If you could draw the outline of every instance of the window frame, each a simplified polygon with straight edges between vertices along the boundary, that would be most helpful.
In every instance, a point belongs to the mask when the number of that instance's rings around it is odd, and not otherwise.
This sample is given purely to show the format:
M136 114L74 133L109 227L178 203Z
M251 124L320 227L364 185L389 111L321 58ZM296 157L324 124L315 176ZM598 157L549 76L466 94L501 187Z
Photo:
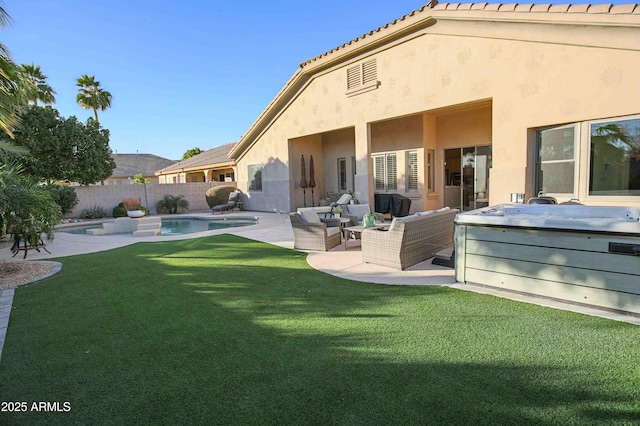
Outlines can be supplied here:
M584 162L586 165L582 178L584 183L583 191L583 199L597 202L607 201L614 202L632 202L637 203L640 199L640 195L630 194L615 195L609 194L591 194L591 190L590 186L592 169L592 126L598 124L625 121L636 120L640 119L640 114L633 114L635 115L619 116L587 121L583 122L585 139Z
M372 173L374 181L374 192L385 193L394 192L398 192L397 156L397 152L393 151L391 152L380 152L371 155ZM382 160L380 166L382 168L381 179L383 186L378 186L379 180L377 175L379 166L376 163L377 158ZM389 166L389 162L391 158L393 158L395 175L395 179L392 178L388 170ZM394 181L394 185L389 185L392 179Z
M427 164L427 169L426 184L427 194L433 194L437 192L436 189L436 153L435 149L427 149L427 158L426 156Z
M263 175L262 177L263 164L259 162L254 163L247 163L247 178L248 176L247 184L247 188L249 192L263 192ZM256 174L260 171L259 188L252 188L252 183L254 183L256 179Z
M544 127L535 129L535 175L534 180L535 194L542 192L541 183L541 164L556 164L573 162L573 189L571 193L566 193L545 191L546 195L556 198L565 199L574 199L578 198L580 182L580 152L581 130L580 123L571 123L561 125ZM566 129L573 128L574 130L573 159L552 160L542 161L540 153L541 145L541 132L545 131Z
M418 150L406 150L405 153L405 192L410 193L417 193L419 189L419 174L418 169L419 163ZM411 180L415 181L415 187L414 187ZM414 157L414 162L412 165L412 158L410 157Z
M338 188L338 192L343 193L348 192L347 162L346 157L338 157L337 160Z

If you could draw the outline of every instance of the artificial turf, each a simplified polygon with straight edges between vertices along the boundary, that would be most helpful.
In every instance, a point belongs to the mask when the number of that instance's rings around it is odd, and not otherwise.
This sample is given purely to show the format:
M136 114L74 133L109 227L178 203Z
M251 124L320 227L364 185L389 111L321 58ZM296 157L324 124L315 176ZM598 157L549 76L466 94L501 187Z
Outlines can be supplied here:
M229 235L187 240L138 244L105 252L61 259L63 270L50 278L17 288L0 367L0 401L8 408L7 402L27 402L27 412L0 412L0 424L278 424L365 424L631 424L640 422L640 327L632 325L443 287L387 286L348 281L309 268L303 253ZM59 411L32 410L33 402L58 402Z

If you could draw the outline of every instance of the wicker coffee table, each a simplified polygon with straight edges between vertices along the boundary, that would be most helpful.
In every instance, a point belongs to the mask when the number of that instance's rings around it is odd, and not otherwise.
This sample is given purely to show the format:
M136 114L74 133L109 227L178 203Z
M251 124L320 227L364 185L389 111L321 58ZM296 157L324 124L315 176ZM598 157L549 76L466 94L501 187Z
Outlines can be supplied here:
M349 240L353 237L354 241L360 238L362 232L367 229L380 228L384 228L389 226L389 224L376 224L366 228L360 225L356 226L345 227L343 231L344 231L344 238L345 250L349 249L348 244Z

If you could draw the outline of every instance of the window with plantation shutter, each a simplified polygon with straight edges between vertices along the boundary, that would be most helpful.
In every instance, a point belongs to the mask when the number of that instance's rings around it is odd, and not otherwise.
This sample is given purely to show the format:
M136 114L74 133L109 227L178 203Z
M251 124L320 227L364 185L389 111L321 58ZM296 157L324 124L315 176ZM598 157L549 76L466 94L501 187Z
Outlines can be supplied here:
M347 95L351 96L371 90L376 89L379 85L377 73L377 60L374 58L363 62L357 65L347 68Z
M385 168L384 155L377 155L372 157L374 182L375 191L385 191Z
M417 151L408 151L406 154L406 191L418 191L418 155Z
M397 161L396 154L394 153L392 154L386 154L386 187L387 191L397 190Z
M398 186L397 177L397 157L395 153L385 153L383 154L377 154L372 156L372 165L374 180L374 190L377 192L384 192L397 191Z

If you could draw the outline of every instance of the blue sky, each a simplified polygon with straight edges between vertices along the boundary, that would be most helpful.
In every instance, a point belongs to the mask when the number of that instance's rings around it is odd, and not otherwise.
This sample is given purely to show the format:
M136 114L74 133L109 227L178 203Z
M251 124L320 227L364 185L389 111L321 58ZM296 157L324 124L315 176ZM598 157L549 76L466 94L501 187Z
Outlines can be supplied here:
M83 74L93 75L113 96L112 109L99 113L100 123L111 131L110 146L117 153L149 153L178 160L186 150L197 146L204 150L238 140L296 70L301 62L329 50L421 7L425 3L420 0L325 0L314 2L295 0L258 1L254 0L188 0L181 2L162 0L3 0L2 5L15 21L14 25L2 31L0 40L10 51L15 62L40 65L57 94L55 106L64 117L74 115L84 122L93 113L77 106L75 80ZM592 5L611 1L590 1ZM617 1L621 5L633 1Z

